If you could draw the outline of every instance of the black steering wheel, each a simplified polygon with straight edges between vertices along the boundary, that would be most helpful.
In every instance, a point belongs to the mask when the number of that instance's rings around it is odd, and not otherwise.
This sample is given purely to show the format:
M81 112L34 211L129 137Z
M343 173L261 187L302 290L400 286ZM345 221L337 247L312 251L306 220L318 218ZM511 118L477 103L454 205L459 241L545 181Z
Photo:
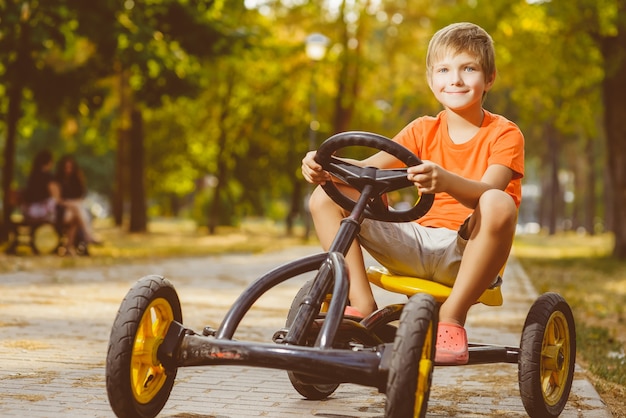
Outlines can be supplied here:
M372 197L365 208L364 216L371 219L390 222L404 222L416 220L428 212L434 201L434 194L422 194L413 207L406 210L390 210L383 199L385 193L413 186L412 182L407 179L407 168L397 169L380 169L373 167L362 167L351 164L334 157L334 153L339 150L351 146L361 146L380 150L386 152L400 160L408 167L422 164L421 160L405 147L381 135L366 132L353 131L336 134L324 141L317 151L315 159L324 169L343 182L361 192L368 185L372 187ZM327 181L322 187L331 199L347 211L352 211L356 202L341 192L332 181Z

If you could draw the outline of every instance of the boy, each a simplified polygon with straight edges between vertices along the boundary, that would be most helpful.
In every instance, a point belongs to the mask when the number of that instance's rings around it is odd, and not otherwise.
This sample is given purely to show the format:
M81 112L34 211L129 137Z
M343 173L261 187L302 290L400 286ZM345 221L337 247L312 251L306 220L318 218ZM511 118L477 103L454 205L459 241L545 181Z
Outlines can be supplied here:
M408 125L393 139L415 153L423 161L422 165L409 167L407 176L421 193L437 194L432 209L416 222L390 223L368 220L363 222L358 242L353 243L346 257L350 278L349 305L345 314L364 316L374 311L376 306L366 274L361 246L394 274L426 278L453 286L450 296L440 307L435 363L440 364L466 364L469 359L467 337L464 327L468 310L495 280L508 257L512 243L521 196L521 181L524 171L523 135L517 126L503 117L484 110L482 104L485 95L492 87L496 76L495 55L492 39L482 28L470 23L458 23L447 26L436 33L430 41L426 60L428 86L444 108L436 117L420 117ZM318 236L323 247L328 249L346 213L318 187L312 195L309 204ZM303 176L309 183L322 184L331 178L316 161L313 150L304 157L302 167ZM354 164L384 168L399 167L399 161L382 151L362 161L349 160Z

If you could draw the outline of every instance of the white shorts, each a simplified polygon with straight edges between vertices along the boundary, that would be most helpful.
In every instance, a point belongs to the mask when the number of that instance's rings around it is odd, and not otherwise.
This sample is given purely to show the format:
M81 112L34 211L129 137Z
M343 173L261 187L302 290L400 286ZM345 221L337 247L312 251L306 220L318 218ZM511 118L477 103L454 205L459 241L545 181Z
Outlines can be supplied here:
M359 239L360 244L381 264L394 274L420 278L435 281L450 286L454 284L467 241L456 231L445 228L439 228L425 227L415 222L394 223L365 219L362 224Z

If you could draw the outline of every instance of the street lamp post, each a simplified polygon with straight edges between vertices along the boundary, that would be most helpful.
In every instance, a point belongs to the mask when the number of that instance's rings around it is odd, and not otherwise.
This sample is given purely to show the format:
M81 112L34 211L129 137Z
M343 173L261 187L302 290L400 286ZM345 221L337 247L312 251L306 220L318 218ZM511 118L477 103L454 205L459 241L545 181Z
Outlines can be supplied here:
M309 91L310 97L310 111L309 134L308 144L309 150L313 150L317 148L317 142L316 133L320 126L317 116L317 108L316 97L317 89L315 73L315 63L322 60L325 56L329 40L327 37L319 33L313 33L306 38L306 54L313 64L311 72L311 82ZM305 240L309 237L312 225L311 215L308 209L308 199L310 196L311 188L309 185L309 191L304 205L305 211Z
M320 124L317 118L317 111L316 94L317 87L315 73L315 66L311 72L310 101L310 117L311 119L309 125L309 149L312 150L317 147L316 140L316 133L320 126ZM306 40L306 55L314 64L324 58L329 40L327 37L319 33L315 33L308 36Z

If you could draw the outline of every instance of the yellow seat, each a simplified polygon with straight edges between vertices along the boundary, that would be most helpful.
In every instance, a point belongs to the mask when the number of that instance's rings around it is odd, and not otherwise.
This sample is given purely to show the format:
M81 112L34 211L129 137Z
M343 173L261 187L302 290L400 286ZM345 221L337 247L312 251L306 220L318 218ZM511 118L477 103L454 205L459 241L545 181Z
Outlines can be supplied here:
M428 280L414 277L392 275L385 267L373 266L368 268L367 273L370 282L383 289L396 293L404 294L410 297L417 293L426 293L432 295L436 301L442 303L447 299L451 292L452 288L442 284ZM496 285L495 287L487 289L476 302L491 306L502 306L503 300L500 285Z

